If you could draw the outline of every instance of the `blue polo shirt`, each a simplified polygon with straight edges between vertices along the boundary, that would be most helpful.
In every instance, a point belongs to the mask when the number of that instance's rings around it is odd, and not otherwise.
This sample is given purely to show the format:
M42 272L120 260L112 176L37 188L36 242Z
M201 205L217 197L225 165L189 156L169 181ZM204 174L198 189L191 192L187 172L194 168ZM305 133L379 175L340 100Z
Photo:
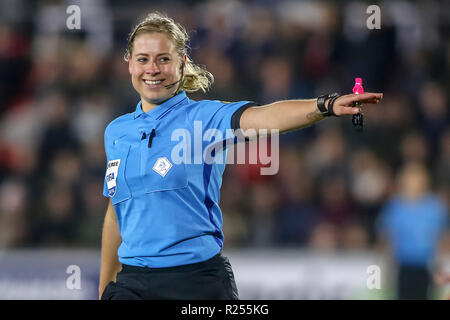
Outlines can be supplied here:
M111 199L116 212L122 242L118 251L119 261L124 264L154 268L176 266L204 261L214 256L222 249L224 237L222 231L222 214L219 207L220 189L225 165L226 143L236 141L236 137L230 134L236 120L236 114L242 114L243 110L252 105L249 101L243 101L230 103L207 100L196 101L189 99L183 91L144 114L139 101L135 112L123 115L112 121L106 128L104 138L107 166L103 194Z

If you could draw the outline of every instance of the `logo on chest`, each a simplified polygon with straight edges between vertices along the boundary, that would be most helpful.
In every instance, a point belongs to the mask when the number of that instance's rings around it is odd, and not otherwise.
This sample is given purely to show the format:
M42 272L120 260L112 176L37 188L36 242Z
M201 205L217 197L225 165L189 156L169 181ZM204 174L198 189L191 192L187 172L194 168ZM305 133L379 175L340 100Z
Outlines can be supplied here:
M153 170L163 177L165 176L172 167L172 165L169 160L165 157L162 157L157 159L153 167Z

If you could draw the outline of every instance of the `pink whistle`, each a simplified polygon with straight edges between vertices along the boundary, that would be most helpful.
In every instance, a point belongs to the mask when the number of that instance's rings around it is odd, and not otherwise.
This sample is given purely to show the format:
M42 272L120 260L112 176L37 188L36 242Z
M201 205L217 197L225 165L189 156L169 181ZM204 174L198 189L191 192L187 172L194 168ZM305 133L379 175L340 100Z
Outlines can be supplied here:
M362 78L355 78L355 84L353 88L353 93L355 94L359 94L364 93L364 90L362 84Z
M353 102L352 104L354 108L355 107L359 108L359 112L355 114L353 114L352 118L352 122L356 130L360 132L363 130L363 119L362 108L362 103L358 102ZM355 78L355 84L353 88L353 94L360 94L364 93L364 90L362 86L362 78Z

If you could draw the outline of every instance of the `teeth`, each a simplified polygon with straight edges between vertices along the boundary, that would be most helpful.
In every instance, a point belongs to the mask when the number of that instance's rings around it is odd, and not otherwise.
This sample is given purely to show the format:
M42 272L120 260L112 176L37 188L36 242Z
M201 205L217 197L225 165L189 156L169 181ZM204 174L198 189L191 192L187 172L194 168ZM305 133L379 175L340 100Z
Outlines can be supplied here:
M152 81L150 80L145 80L145 83L150 85L154 85L158 84L162 82L161 80Z

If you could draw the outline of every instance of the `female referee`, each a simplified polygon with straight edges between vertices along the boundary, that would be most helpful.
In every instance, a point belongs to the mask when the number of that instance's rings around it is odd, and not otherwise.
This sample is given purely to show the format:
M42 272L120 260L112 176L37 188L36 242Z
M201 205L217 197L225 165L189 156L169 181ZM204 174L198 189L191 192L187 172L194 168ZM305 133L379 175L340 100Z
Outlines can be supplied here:
M354 102L377 103L383 96L379 93L350 94L341 96L332 93L315 99L281 101L258 107L248 101L229 103L205 100L195 101L188 98L185 92L206 91L213 82L213 77L208 71L193 63L187 54L188 37L185 29L170 18L159 13L150 13L130 34L125 58L128 63L132 84L141 97L134 112L118 117L107 126L104 137L107 165L103 194L110 199L103 226L99 299L239 299L230 262L220 253L223 245L222 215L219 205L220 188L225 164L199 162L194 159L204 149L193 146L186 149L185 161L176 161L171 157L179 142L171 140L175 131L182 129L185 137L194 137L194 127L221 133L223 138L231 130L252 131L278 129L281 133L311 125L327 117L358 113L359 109L351 106ZM222 148L226 148L226 141L219 141ZM255 138L249 134L245 138Z

